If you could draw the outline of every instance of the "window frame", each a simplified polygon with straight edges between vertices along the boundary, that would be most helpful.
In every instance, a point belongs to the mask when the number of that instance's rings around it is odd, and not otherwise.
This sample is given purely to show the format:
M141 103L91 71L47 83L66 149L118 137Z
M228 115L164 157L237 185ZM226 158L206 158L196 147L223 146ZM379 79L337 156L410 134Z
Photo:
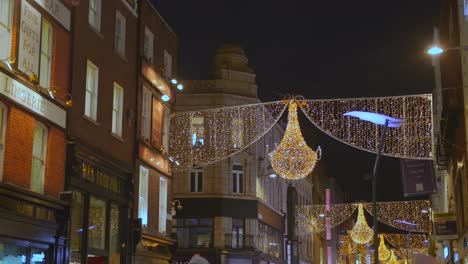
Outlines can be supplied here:
M141 119L141 125L140 130L141 128L140 134L143 140L149 144L150 144L151 140L152 118L152 99L153 95L150 89L145 86L143 86L142 96L141 113L142 118Z
M204 191L203 185L204 181L203 177L204 177L202 169L195 169L191 171L190 172L188 176L189 176L189 192L192 193L203 193ZM194 188L192 192L192 181ZM192 180L192 174L193 175L194 183ZM200 180L201 178L201 182L200 184Z
M88 118L94 121L97 121L98 96L99 86L99 69L94 63L87 59L86 77L85 94L85 102L84 115ZM93 73L93 79L89 80L91 72ZM90 100L88 107L88 99L87 101L88 92ZM89 116L87 113L87 109L89 106Z
M148 224L148 208L149 184L150 173L149 169L142 165L140 165L139 168L139 182L138 187L139 185L138 194L138 218L142 218L142 226L147 226ZM144 179L142 179L142 172L143 170L146 174L146 175ZM142 196L142 192L145 192L143 198ZM142 206L141 202L143 200L144 204ZM142 209L141 211L139 210Z
M246 236L245 231L245 218L231 218L231 234L232 238L231 245L232 248L244 248L245 246L245 240ZM241 220L243 224L239 225L235 225L234 220ZM239 232L241 229L242 233Z
M51 77L52 73L52 64L54 33L54 29L52 24L46 19L42 18L41 27L41 35L40 50L39 73L39 85L44 88L50 88ZM44 27L47 24L49 32L48 47L46 52L44 49ZM43 68L44 58L47 62L47 65ZM44 71L46 71L45 75L44 77Z
M8 122L8 110L7 105L0 101L0 118L1 116L0 125L0 181L4 180L3 179L4 158L5 151L6 133L6 129Z
M191 129L192 145L194 146L198 145L197 143L201 144L199 145L204 145L205 130L204 123L205 125L205 120L203 116L192 116L190 121L191 123ZM198 119L199 117L201 121L202 122L198 122L194 123L194 120ZM192 136L196 135L195 136L195 137Z
M167 213L168 189L168 185L169 183L167 178L160 175L159 180L159 192L158 219L158 232L162 234L167 234ZM162 193L162 182L166 183L165 184L165 197L163 197ZM164 202L161 201L164 200ZM163 198L165 199L160 199Z
M123 57L125 57L126 53L126 17L118 10L116 10L115 28L114 43L114 49L117 53Z
M100 32L101 30L101 14L102 8L101 10L102 4L102 0L91 0L89 1L88 12L88 23L96 32ZM94 16L94 21L91 21L91 12L93 12ZM91 5L91 1L95 3L95 8L93 9Z
M234 117L231 121L231 143L234 148L241 148L244 144L243 125L242 119L239 117Z
M148 62L153 63L154 59L154 33L146 26L145 25L144 40L144 46L143 48L145 57Z
M166 50L164 50L164 75L166 79L171 79L172 75L172 66L173 68L172 62L173 64L172 55Z
M30 190L34 192L36 192L42 194L44 193L45 181L45 172L47 160L47 156L48 134L48 129L43 123L36 120L34 130L33 138L32 161L31 173L30 186ZM42 145L41 157L35 157L34 148L36 144L35 140L36 136L36 129L37 127L41 128L43 131L41 146ZM39 179L40 185L39 190L34 190L33 187L33 183L37 180L34 180L34 161L39 159L41 166L42 164L41 169L39 177L40 177L40 181Z
M3 58L10 58L11 56L12 41L13 27L13 22L14 4L14 0L2 0L4 1L0 1L0 7L2 7L1 10L7 10L6 14L5 21L1 18L3 18L2 13L0 13L0 36L3 30L6 34L5 39L2 38L0 43L4 48L0 53L0 57ZM7 8L4 8L3 4L4 6L8 5ZM5 53L2 53L4 49ZM4 41L6 43L1 43Z
M169 149L169 143L170 123L170 108L163 104L163 121L162 136L162 140L163 152L168 153Z
M244 166L239 164L233 164L232 169L232 193L239 194L245 193L244 192L244 187L243 189L244 179ZM242 170L236 169L235 166L239 166L243 169Z
M113 135L115 135L119 137L122 137L123 133L123 128L124 96L124 88L121 86L116 82L114 82L113 89L113 94L112 115L112 131ZM118 98L115 97L118 96Z

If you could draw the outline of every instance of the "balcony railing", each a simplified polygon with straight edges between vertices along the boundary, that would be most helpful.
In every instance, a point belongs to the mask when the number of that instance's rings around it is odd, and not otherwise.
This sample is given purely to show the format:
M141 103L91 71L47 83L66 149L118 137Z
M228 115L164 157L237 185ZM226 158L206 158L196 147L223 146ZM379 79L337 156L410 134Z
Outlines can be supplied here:
M254 236L250 235L229 234L225 234L225 248L236 249L255 249Z

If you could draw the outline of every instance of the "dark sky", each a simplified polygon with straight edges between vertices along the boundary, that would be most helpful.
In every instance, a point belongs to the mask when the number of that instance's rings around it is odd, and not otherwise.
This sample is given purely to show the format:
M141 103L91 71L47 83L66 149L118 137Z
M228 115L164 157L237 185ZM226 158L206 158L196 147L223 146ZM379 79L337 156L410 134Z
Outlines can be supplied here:
M239 43L246 50L250 66L255 70L259 87L258 94L263 101L281 100L284 94L300 94L308 98L335 98L402 95L407 94L428 93L432 91L433 79L431 60L423 51L432 43L433 27L438 24L440 0L395 0L391 1L369 0L352 1L336 0L290 0L286 1L264 0L153 0L161 14L179 36L179 79L202 79L207 77L209 67L217 47L226 42ZM364 174L371 172L375 156L344 145L313 129L311 124L303 118L301 123L306 137L316 137L324 152L324 161L327 174L338 178L348 195L348 201L370 200L371 181L364 180ZM402 196L399 160L391 158L383 158L379 183L379 200L400 200Z

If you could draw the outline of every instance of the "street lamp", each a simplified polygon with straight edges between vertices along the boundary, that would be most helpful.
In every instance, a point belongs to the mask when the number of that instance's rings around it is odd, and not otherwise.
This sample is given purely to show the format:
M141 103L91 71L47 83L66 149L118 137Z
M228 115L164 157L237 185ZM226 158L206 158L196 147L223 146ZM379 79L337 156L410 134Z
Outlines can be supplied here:
M173 200L171 204L172 206L171 211L171 215L174 216L176 215L176 208L179 211L183 209L181 202L178 200L174 200L174 202Z
M463 46L459 47L455 47L445 48L445 49L437 45L433 45L433 46L429 48L426 52L430 55L432 56L436 56L441 54L445 52L446 51L455 50L468 49L468 47Z
M407 225L409 226L409 230L406 245L406 258L409 264L411 262L409 258L409 252L410 240L412 229L417 226L417 224L409 222L402 220L394 220L395 222Z
M378 147L378 150L374 164L373 170L372 185L372 191L373 213L374 217L373 222L373 230L374 252L374 259L375 263L378 263L378 245L379 247L377 220L377 204L376 200L377 188L377 181L378 169L380 161L380 158L384 143L387 127L396 128L403 124L403 119L395 118L381 114L369 112L357 111L351 111L342 115L347 116L352 116L360 119L364 121L370 122L379 125L383 125L383 127Z

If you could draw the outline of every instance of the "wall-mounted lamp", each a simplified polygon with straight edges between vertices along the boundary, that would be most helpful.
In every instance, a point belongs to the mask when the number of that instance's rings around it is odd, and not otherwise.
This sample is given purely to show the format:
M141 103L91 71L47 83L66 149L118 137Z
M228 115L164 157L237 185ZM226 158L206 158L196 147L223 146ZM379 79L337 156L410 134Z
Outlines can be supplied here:
M171 215L174 216L176 215L176 210L179 211L183 209L183 207L180 201L178 200L174 200L174 202L173 200L171 204L172 206L171 211Z
M65 101L66 99L65 104L69 107L73 106L72 105L72 98L71 94L67 94L65 97Z

